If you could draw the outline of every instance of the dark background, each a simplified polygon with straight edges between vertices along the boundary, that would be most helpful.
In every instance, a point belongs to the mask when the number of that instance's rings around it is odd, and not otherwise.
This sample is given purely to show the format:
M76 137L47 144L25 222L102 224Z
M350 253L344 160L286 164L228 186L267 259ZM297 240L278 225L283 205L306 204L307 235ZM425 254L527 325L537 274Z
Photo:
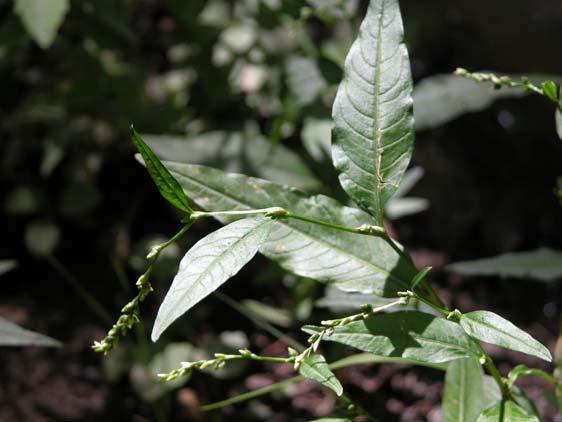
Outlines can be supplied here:
M0 1L0 216L1 226L0 259L17 259L19 267L1 278L0 316L63 341L63 349L2 348L0 352L0 420L188 420L197 418L197 402L208 403L284 378L292 372L278 367L251 365L221 380L198 373L184 386L152 400L139 395L150 372L143 368L170 342L189 342L202 349L219 348L225 332L243 331L252 350L283 353L285 347L215 297L210 297L172 328L159 344L150 344L148 334L158 305L169 284L181 252L216 225L211 222L199 225L185 237L154 277L155 292L142 308L146 328L131 333L111 360L116 370L90 349L91 343L101 338L132 293L150 237L172 235L179 227L178 217L160 197L142 167L136 163L127 133L130 123L143 133L194 134L211 130L242 130L249 120L264 134L274 137L279 114L291 129L279 137L282 143L301 155L323 182L322 192L343 198L329 162L314 162L303 148L299 134L305 116L329 117L329 100L296 106L286 80L285 58L290 54L307 55L299 43L283 52L264 51L264 63L280 73L278 84L265 85L259 101L235 87L230 76L234 63L217 66L212 57L221 34L235 19L232 15L214 27L197 21L206 1L73 1L54 45L42 51L27 35L9 1ZM429 211L390 223L398 239L410 249L419 265L434 265L433 283L454 309L494 309L554 349L561 303L558 285L492 277L464 278L441 270L449 262L541 247L562 248L562 210L552 191L561 172L562 144L555 133L552 106L542 97L500 100L482 112L465 115L441 127L419 133L412 163L424 168L425 175L412 194L431 200ZM562 74L562 3L555 1L440 1L424 2L403 0L401 4L415 82L437 73L451 73L457 67L517 74ZM383 421L438 420L442 374L414 367L356 367L338 373L350 395ZM322 295L321 285L287 275L260 256L221 290L238 300L251 298L290 311L291 323L283 330L304 341L298 330L303 321L320 321L326 310L301 311ZM263 420L282 421L315 419L335 406L332 396L321 388L306 383L289 391L201 416L205 420ZM288 1L277 11L260 2L256 15L239 9L247 2L222 2L242 23L251 17L260 28L274 30L289 16L308 33L314 45L340 37L337 28L345 19L355 29L363 14L365 1L352 17L299 19L302 2ZM555 413L539 380L520 385L536 400L545 420L552 420ZM46 240L30 228L39 226L60 232L60 240L49 255L33 254L33 246ZM163 81L170 72L187 70L192 80L167 93ZM515 362L537 363L522 356L493 349L505 374ZM83 301L76 283L104 307L111 317L108 322ZM319 60L323 76L331 87L340 80L339 66ZM186 44L190 52L178 61L170 58L170 46ZM267 110L276 101L291 105L283 112ZM511 116L507 129L499 123L499 115ZM52 170L44 161L58 157ZM339 351L330 349L331 359Z

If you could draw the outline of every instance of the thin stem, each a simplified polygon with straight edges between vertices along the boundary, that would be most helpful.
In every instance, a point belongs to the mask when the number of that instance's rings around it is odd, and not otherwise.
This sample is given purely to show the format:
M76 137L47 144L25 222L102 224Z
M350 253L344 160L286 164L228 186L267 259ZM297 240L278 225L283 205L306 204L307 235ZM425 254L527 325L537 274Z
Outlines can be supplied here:
M275 218L290 218L314 224L333 229L358 234L369 235L377 237L385 237L386 232L383 227L372 225L365 225L360 227L354 228L327 222L309 217L296 214L279 207L272 207L268 208L251 210L207 212L195 212L190 216L193 219L208 217L231 216L246 215L253 215L262 214L268 217Z
M305 378L301 374L287 379L268 386L244 393L234 397L202 406L201 411L206 412L219 409L229 405L235 404L256 398L276 391L281 390L290 385L303 381ZM346 367L360 364L373 363L376 357L368 353L363 353L341 359L328 365L330 369L334 370Z
M97 316L106 323L112 323L112 318L109 312L104 307L91 293L86 290L71 272L67 269L65 265L61 262L53 255L49 255L45 258L49 264L62 278L65 281L71 286Z
M120 337L125 335L133 326L140 322L140 305L150 293L153 290L149 280L155 264L161 252L167 247L182 236L193 224L195 220L191 219L173 237L162 243L153 247L147 256L148 266L145 271L139 278L136 283L138 291L137 295L127 304L122 308L121 313L117 321L108 332L105 338L100 341L95 341L92 347L96 352L107 353L118 343Z
M481 350L484 355L484 366L486 370L494 379L498 385L504 399L508 399L512 396L510 390L505 382L504 382L500 373L492 359L481 347L479 343L477 342Z
M496 74L492 73L470 72L462 68L456 68L455 75L461 76L479 83L486 82L490 82L497 88L505 87L508 88L519 88L545 97L545 94L543 90L529 81L527 77L523 77L518 81L514 81L508 76L497 76Z

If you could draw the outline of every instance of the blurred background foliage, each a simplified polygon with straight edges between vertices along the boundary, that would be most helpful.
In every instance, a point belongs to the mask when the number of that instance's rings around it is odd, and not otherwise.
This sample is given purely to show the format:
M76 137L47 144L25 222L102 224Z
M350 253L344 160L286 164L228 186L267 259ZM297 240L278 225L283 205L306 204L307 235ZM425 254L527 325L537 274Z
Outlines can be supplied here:
M279 380L289 374L285 369L230 367L216 376L197 374L189 385L159 383L153 374L175 368L179 362L216 351L243 347L282 353L285 346L272 330L254 325L256 317L299 339L298 324L324 316L324 308L351 309L369 298L345 296L306 280L289 275L262 258L244 270L218 294L205 301L174 326L161 342L152 345L142 327L104 360L90 351L89 345L102 336L131 294L150 246L178 229L178 215L161 200L142 167L135 162L127 133L133 123L162 158L197 163L248 174L343 199L329 156L331 105L342 74L342 64L368 2L357 0L186 0L52 0L0 0L0 202L2 279L0 317L63 341L62 349L1 349L0 420L94 420L102 414L113 420L196 420L199 402L207 403ZM390 219L403 218L390 226L402 243L412 248L418 264L435 266L435 281L453 306L498 308L524 326L534 321L535 336L553 345L561 303L558 285L520 282L500 295L489 295L489 288L511 280L466 279L440 271L448 262L541 247L562 249L562 217L553 190L561 170L562 146L555 133L550 104L540 98L521 98L517 92L495 91L449 75L458 66L517 74L562 75L558 41L562 38L562 4L550 0L421 2L401 1L416 87L417 145L408 181L386 211ZM398 369L387 372L370 369L345 375L365 407L387 420L438 420L439 374ZM330 394L309 384L202 417L206 420L295 420L325 415L336 405ZM157 306L169 284L183 251L216 224L208 221L167 252L155 275L156 292L142 309L149 329ZM411 373L416 383L400 384ZM527 300L527 313L517 312Z

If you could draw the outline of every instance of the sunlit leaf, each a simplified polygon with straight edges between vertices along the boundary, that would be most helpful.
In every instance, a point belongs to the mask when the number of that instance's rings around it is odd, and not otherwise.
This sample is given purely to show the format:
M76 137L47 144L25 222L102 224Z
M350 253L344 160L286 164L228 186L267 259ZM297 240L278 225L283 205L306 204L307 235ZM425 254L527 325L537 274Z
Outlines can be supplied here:
M271 232L272 220L258 217L239 220L228 225L210 234L195 244L181 260L178 272L158 312L152 333L152 338L155 342L167 327L201 300L219 287L242 268L247 262L251 260Z
M339 87L333 108L334 127L332 141L333 160L343 188L354 201L373 215L378 224L382 225L384 206L396 190L411 158L414 136L414 122L412 110L412 83L407 49L403 41L403 25L397 0L372 0L357 39L352 46L346 59L343 80Z
M447 266L448 271L471 276L494 276L533 279L543 281L553 281L562 278L562 252L545 248L541 248L533 251L509 253L489 258L485 258L472 261L466 261L454 263Z
M392 297L409 286L417 271L400 257L398 253L383 240L372 236L363 236L339 231L305 222L289 219L275 221L269 240L261 247L260 252L290 271L302 276L326 282L336 283L348 291L356 291ZM305 215L323 221L353 227L374 223L372 217L359 210L345 207L334 200L322 195L309 196L301 191L258 179L236 174L228 174L207 167L174 163L164 163L177 179L185 191L199 206L209 211L232 210L243 210L279 206L297 214ZM220 217L223 224L235 218Z
M485 342L538 357L547 361L552 361L552 357L548 349L539 342L507 320L490 311L475 311L461 315L460 323L464 330L472 337Z
M474 343L463 331L459 325L451 321L418 311L402 311L386 314L376 314L363 321L358 321L342 326L336 327L332 333L322 338L327 341L332 341L354 347L362 351L373 353L378 356L399 357L420 362L435 363L441 363L468 357L479 357L480 351ZM319 327L307 326L302 329L309 334L315 334L323 329Z
M322 355L313 354L303 360L299 368L299 373L304 377L315 381L334 391L339 396L341 396L343 392L343 388L341 384L329 367Z

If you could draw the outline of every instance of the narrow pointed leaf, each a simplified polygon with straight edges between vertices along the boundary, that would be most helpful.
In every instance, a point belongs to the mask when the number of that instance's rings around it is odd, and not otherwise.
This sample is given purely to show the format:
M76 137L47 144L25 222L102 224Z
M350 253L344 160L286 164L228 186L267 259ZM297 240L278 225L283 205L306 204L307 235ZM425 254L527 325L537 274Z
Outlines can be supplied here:
M542 281L553 281L562 278L562 252L545 248L541 248L533 251L509 253L493 257L455 263L448 266L446 270L464 275L485 276L497 275L501 277L508 277L528 279L534 279Z
M434 363L441 363L468 357L478 357L480 353L473 341L466 335L458 324L432 315L416 311L400 311L394 313L373 315L365 320L351 323L334 329L333 333L322 338L327 341L332 341L354 347L362 351L373 353L378 356L399 357L421 362ZM319 327L307 326L302 329L309 334L315 334L323 329Z
M24 329L13 323L2 318L0 318L0 346L31 346L54 347L60 347L61 343L56 340L44 335Z
M540 422L539 418L533 415L529 415L524 409L512 401L505 402L501 402L494 406L484 411L477 420L477 422Z
M197 242L188 252L181 261L178 272L158 312L152 335L153 342L157 340L165 329L193 306L216 289L239 271L254 256L269 234L272 224L271 220L259 217L240 220L230 224L214 232Z
M317 382L332 390L339 396L341 396L343 392L343 388L341 384L329 367L323 355L314 354L303 360L299 368L299 373L306 378Z
M141 155L145 165L150 175L162 196L171 204L180 210L191 213L192 211L187 198L181 187L178 183L166 168L160 161L136 131L131 127L130 131L132 141L135 146Z
M460 320L460 324L467 334L476 339L502 347L531 355L545 360L549 362L552 361L552 356L547 348L528 334L507 320L494 313L487 311L477 311L463 314Z
M388 297L395 297L397 292L408 288L417 271L397 254L383 239L343 232L302 221L288 219L275 221L270 238L259 250L267 257L277 262L284 268L298 275L326 282L337 283L342 289ZM201 166L164 162L189 196L202 208L209 211L232 210L243 210L279 206L295 213L331 223L354 227L366 224L374 224L374 219L364 212L356 209L345 207L336 201L323 195L310 196L298 190L262 180L241 175L224 173L218 170ZM219 217L223 223L234 221L232 217Z
M355 202L374 216L378 224L382 224L384 206L396 190L411 158L414 136L414 123L412 107L412 83L407 49L403 41L403 27L398 0L371 0L367 14L361 26L358 38L352 46L345 61L344 78L338 89L332 112L334 121L332 153L334 164L339 173L342 187Z
M51 46L55 39L59 28L63 22L64 18L70 7L70 0L15 0L14 6L14 10L20 17L25 28L32 38L41 48L45 49Z
M484 381L482 368L477 359L473 358L468 358L464 359L459 359L449 363L445 379L444 393L442 407L442 417L443 422L475 422L484 409L486 404L485 400Z

